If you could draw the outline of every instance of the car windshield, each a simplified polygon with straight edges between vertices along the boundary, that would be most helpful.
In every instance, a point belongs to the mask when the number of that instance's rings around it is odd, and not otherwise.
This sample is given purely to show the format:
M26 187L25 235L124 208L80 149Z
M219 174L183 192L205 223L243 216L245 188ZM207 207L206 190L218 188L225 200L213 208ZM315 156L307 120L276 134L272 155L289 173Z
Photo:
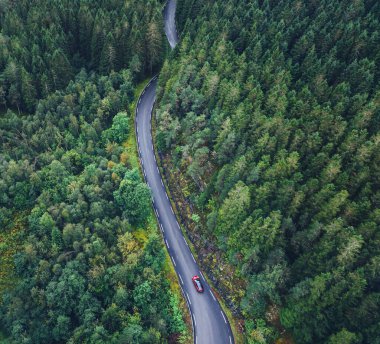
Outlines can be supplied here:
M197 285L198 288L201 289L202 289L202 286L199 280L200 279L195 279L195 281Z

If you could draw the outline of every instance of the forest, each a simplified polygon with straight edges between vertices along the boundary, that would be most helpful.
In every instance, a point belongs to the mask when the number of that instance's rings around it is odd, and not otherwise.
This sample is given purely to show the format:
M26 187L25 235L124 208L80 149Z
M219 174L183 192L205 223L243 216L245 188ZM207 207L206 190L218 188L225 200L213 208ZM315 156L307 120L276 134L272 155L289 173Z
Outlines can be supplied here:
M189 343L189 337L181 295L171 275L169 261L150 207L151 195L139 171L133 127L135 99L143 80L160 71L155 118L155 142L158 149L187 183L184 192L196 212L192 214L200 245L206 243L215 250L208 254L221 259L211 267L242 319L245 343L380 344L380 3L375 0L177 0L177 24L182 43L169 55L162 23L163 0L0 0L0 340L9 343Z
M155 0L142 2L136 0L124 1L53 0L19 1L1 0L0 5L0 287L0 341L19 344L54 343L185 343L188 337L183 311L183 301L170 271L169 261L151 210L151 194L140 175L135 145L133 116L138 84L162 65L165 50L161 11L163 3Z
M200 221L196 227L202 242L214 243L224 260L216 264L216 269L226 263L230 266L231 276L220 272L221 279L242 315L247 343L272 343L278 340L294 343L373 344L380 343L380 183L380 2L373 0L294 1L288 0L177 0L177 21L182 42L164 64L159 79L155 138L158 148L173 165L187 181L185 193L195 208Z
M157 70L162 62L165 43L162 27L162 0L150 0L143 3L137 0L122 1L118 0L107 1L103 0L92 1L86 0L40 0L36 1L22 0L15 3L10 0L1 0L0 5L0 74L1 78L0 91L0 106L10 107L30 112L35 109L37 100L46 97L56 90L65 88L82 67L106 76L112 71L117 71L128 68L137 79L141 78Z

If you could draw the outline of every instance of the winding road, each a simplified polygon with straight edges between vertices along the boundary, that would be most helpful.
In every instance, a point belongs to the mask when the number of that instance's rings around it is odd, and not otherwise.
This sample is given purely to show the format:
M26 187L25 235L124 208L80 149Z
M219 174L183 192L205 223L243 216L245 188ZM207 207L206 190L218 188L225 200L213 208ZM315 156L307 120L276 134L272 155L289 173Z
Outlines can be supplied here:
M141 164L145 179L151 190L153 199L153 204L156 215L167 249L172 261L191 314L193 326L194 340L195 344L233 344L234 340L229 323L211 289L202 274L181 230L168 198L157 164L154 152L151 130L151 123L152 111L156 95L157 77L154 77L145 88L139 98L136 110L136 133ZM175 24L175 16L176 4L175 0L168 0L164 10L165 32L171 47L175 47L179 40ZM195 289L191 278L195 275L200 276L204 287L204 293L200 294Z

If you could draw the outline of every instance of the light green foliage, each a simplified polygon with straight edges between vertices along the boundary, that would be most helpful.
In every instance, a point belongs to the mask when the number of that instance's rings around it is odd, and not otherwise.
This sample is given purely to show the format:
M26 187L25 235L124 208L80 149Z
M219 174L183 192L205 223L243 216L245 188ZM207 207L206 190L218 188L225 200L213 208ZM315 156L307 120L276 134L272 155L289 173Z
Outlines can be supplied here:
M192 215L191 217L194 222L198 224L200 221L200 216L197 214L192 214Z
M114 192L114 196L117 204L118 204L126 218L133 224L142 224L149 214L149 205L151 197L150 191L147 185L143 183L137 169L134 169L126 172L123 179L120 183L118 190Z
M339 333L332 335L329 339L328 343L331 344L355 344L360 342L358 337L353 333L350 332L345 329L342 329Z
M110 128L103 132L103 138L110 141L113 141L120 144L127 140L129 131L129 119L128 114L124 112L119 113L113 117L112 124L111 128Z
M170 298L170 304L173 314L173 321L171 325L172 327L172 332L175 333L181 333L185 331L186 330L186 326L183 320L182 314L181 310L179 306L179 300L177 295L173 294L172 294Z
M275 337L274 331L266 326L265 320L261 319L257 319L254 321L250 320L246 322L246 327L247 331L250 335L247 339L247 343L250 344L264 344L268 343L268 340L273 340Z
M250 197L249 188L240 180L235 186L229 193L227 198L224 201L219 211L218 218L218 225L217 230L219 234L225 235L229 235L233 233L238 227L243 220L247 215L250 205Z

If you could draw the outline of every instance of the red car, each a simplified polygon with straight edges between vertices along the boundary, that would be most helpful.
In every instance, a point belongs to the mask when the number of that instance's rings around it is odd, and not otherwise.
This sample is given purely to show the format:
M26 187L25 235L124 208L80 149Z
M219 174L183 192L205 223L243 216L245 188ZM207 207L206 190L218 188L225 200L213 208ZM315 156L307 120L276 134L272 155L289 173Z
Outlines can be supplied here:
M201 283L201 281L199 277L199 276L196 275L192 277L192 280L194 285L196 289L199 293L203 293L204 289Z

